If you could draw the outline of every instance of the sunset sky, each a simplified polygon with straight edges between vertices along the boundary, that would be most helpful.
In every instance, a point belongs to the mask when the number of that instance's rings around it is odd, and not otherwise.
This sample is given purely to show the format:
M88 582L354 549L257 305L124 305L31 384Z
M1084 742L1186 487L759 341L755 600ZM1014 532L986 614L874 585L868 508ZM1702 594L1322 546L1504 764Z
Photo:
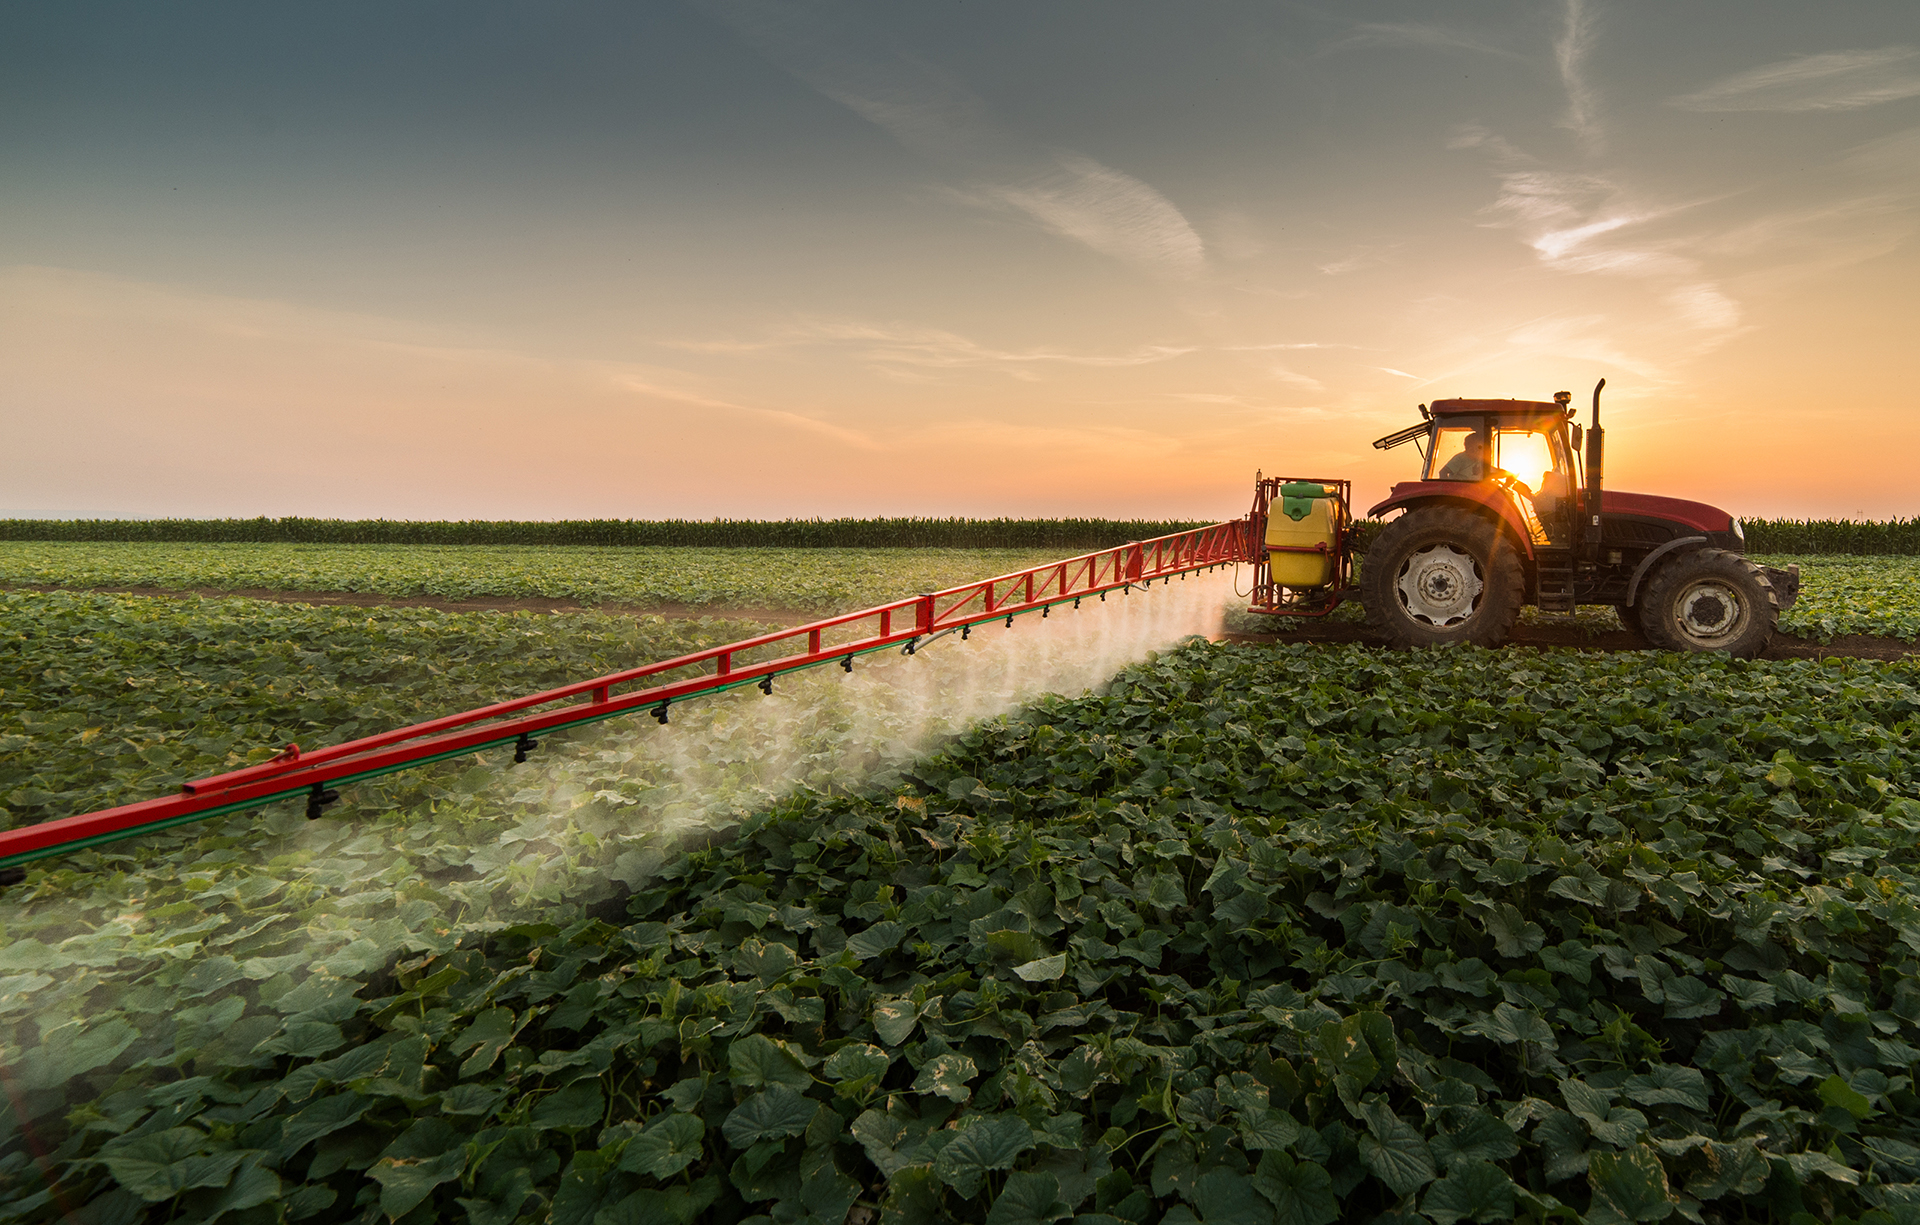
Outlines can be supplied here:
M483 518L944 515L1225 517L1245 512L1253 473L1354 478L1368 501L1411 473L1413 451L1370 448L1434 397L1586 398L1604 375L1612 484L1715 502L1738 514L1879 517L1920 514L1920 8L1912 0L1432 3L428 4L11 4L0 8L0 515Z

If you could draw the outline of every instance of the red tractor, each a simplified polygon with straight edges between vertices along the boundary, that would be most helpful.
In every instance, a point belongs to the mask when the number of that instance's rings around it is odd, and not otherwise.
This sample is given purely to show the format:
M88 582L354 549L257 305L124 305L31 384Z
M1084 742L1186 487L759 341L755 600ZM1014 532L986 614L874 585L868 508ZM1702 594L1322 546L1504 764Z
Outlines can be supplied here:
M1280 615L1321 616L1358 594L1371 627L1397 647L1466 643L1495 647L1506 640L1524 604L1570 615L1579 605L1612 605L1624 624L1661 649L1723 652L1749 659L1767 647L1779 613L1798 599L1799 570L1759 566L1743 557L1744 529L1726 511L1695 501L1603 490L1603 431L1598 422L1602 379L1593 392L1593 423L1583 432L1565 391L1550 402L1452 399L1420 406L1423 422L1375 441L1380 450L1414 442L1422 457L1421 479L1397 484L1367 515L1401 512L1380 530L1364 553L1356 589L1351 556L1356 535L1348 482L1257 477L1253 525L1263 541L1252 610Z

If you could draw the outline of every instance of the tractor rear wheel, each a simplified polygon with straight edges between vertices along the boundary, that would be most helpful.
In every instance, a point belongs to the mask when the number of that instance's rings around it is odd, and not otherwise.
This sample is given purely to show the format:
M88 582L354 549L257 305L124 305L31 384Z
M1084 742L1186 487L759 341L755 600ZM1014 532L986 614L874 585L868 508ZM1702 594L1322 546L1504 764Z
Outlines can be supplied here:
M1657 570L1639 603L1640 624L1648 640L1659 649L1696 652L1722 651L1738 658L1753 658L1767 647L1777 622L1777 596L1761 569L1740 555L1717 549L1693 549L1672 558Z
M1383 529L1368 550L1361 568L1362 597L1369 625L1397 648L1465 643L1485 647L1497 646L1506 641L1524 600L1524 583L1519 558L1494 521L1473 512L1454 508L1425 508L1409 511Z

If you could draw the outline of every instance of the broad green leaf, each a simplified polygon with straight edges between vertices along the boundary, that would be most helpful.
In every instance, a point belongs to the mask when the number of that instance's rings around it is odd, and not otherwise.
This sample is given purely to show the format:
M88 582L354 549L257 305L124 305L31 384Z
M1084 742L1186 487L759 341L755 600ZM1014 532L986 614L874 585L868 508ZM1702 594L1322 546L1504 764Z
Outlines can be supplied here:
M1237 1122L1243 1144L1250 1150L1267 1150L1284 1149L1290 1146L1301 1136L1301 1126L1289 1113L1268 1107L1252 1107L1240 1110Z
M721 1129L729 1143L744 1150L763 1138L776 1138L802 1134L812 1120L818 1104L788 1086L777 1084L750 1097L729 1114Z
M1066 966L1066 957L1064 953L1023 963L1013 968L1016 975L1025 981L1053 981L1059 979L1064 974Z
M456 1115L487 1115L508 1095L504 1088L461 1083L441 1094L440 1109L443 1114Z
M1799 1153L1787 1154L1784 1159L1803 1182L1818 1174L1837 1182L1849 1185L1858 1185L1861 1176L1858 1172L1836 1160L1825 1152L1807 1151Z
M1148 969L1156 969L1160 965L1168 938L1164 933L1156 929L1149 929L1121 940L1117 947L1119 954L1137 961Z
M966 1055L950 1052L937 1056L923 1065L913 1085L915 1092L932 1093L956 1102L965 1102L971 1094L966 1084L978 1074L976 1066Z
M1596 1225L1623 1225L1627 1222L1663 1220L1673 1212L1678 1203L1670 1190L1665 1172L1654 1150L1644 1145L1638 1145L1621 1152L1596 1151L1590 1156L1588 1179L1594 1198L1586 1219Z
M903 924L893 921L882 921L873 924L865 930L849 938L846 949L862 961L880 956L898 946L907 929Z
M373 1099L351 1092L344 1092L320 1100L304 1108L287 1120L282 1130L280 1149L283 1157L290 1157L305 1145L358 1121L372 1104Z
M941 1148L933 1163L934 1172L964 1200L978 1194L988 1172L1010 1168L1019 1155L1034 1145L1034 1136L1029 1126L1016 1115L1002 1114L985 1118L964 1129Z
M200 1219L206 1221L216 1220L227 1213L242 1211L281 1198L282 1182L277 1174L260 1164L260 1155L256 1154L240 1165L228 1184L201 1213Z
M256 1045L255 1052L312 1059L324 1056L343 1045L346 1039L337 1025L314 1021L296 1021L289 1024L281 1033Z
M380 1208L390 1217L399 1217L410 1211L432 1194L435 1188L458 1178L465 1167L467 1156L464 1148L454 1148L437 1156L429 1157L381 1157L367 1171L368 1175L381 1185Z
M762 1035L753 1034L733 1042L727 1050L731 1078L737 1084L751 1089L779 1084L803 1091L812 1084L812 1077L791 1052Z
M719 1196L722 1184L711 1175L688 1186L674 1186L663 1189L643 1189L632 1193L610 1208L597 1212L593 1225L694 1225Z
M1857 1119L1863 1119L1873 1112L1873 1106L1870 1099L1853 1088L1844 1078L1837 1074L1830 1076L1817 1087L1817 1094L1827 1105L1843 1109Z
M877 1078L884 1075L891 1063L891 1057L883 1048L865 1043L852 1043L842 1047L827 1058L822 1068L824 1075L838 1081L852 1080L867 1077Z
M1029 962L1049 956L1045 944L1030 932L1010 930L1000 930L987 933L984 938L989 947L999 956L1021 963Z
M449 1047L452 1053L472 1052L461 1065L460 1074L464 1079L489 1069L512 1040L517 1030L514 1011L510 1008L494 1007L480 1014Z
M1712 1142L1702 1146L1701 1153L1706 1167L1694 1175L1687 1185L1687 1193L1700 1200L1710 1200L1726 1195L1749 1196L1759 1191L1766 1183L1770 1170L1766 1157L1751 1140L1738 1140L1731 1143Z
M574 1131L601 1124L605 1111L605 1102L598 1082L594 1080L580 1080L540 1098L534 1106L528 1121L536 1129Z
M1504 1002L1497 1005L1491 1014L1483 1014L1464 1027L1467 1032L1480 1034L1503 1044L1533 1042L1551 1046L1555 1044L1552 1029L1539 1014L1520 1010Z
M874 1005L872 1019L876 1034L887 1046L898 1046L905 1042L919 1023L920 1008L910 1000L903 999L881 1000Z
M1688 975L1675 978L1664 985L1665 1003L1665 1016L1677 1019L1690 1019L1717 1015L1726 996L1696 977Z
M1051 1173L1017 1172L1010 1175L1000 1193L994 1200L986 1218L987 1225L1046 1225L1072 1217L1072 1209L1060 1199L1058 1181Z
M1704 1075L1696 1068L1667 1064L1658 1064L1647 1074L1629 1077L1621 1090L1625 1096L1644 1105L1674 1104L1705 1113L1709 1108L1708 1090Z
M1395 1115L1383 1104L1376 1104L1365 1113L1369 1134L1360 1137L1359 1147L1362 1162L1397 1195L1407 1195L1434 1179L1437 1172L1429 1147L1419 1132Z
M1442 962L1435 970L1437 980L1441 986L1451 990L1462 991L1475 996L1484 996L1494 989L1498 981L1497 975L1480 958L1469 958L1458 962Z
M1256 1190L1249 1176L1228 1169L1216 1167L1202 1176L1195 1187L1194 1205L1204 1225L1274 1225L1274 1211Z
M869 1109L862 1112L851 1124L849 1131L884 1177L890 1178L914 1163L909 1156L903 1156L899 1149L909 1143L909 1128L904 1121L877 1109Z
M1520 1145L1512 1129L1500 1119L1484 1111L1474 1109L1455 1130L1441 1132L1430 1141L1430 1150L1441 1168L1450 1170L1459 1165L1477 1162L1504 1161L1519 1154Z
M734 963L747 975L769 983L778 979L797 963L793 950L783 943L748 937L734 955Z
M1438 1225L1454 1225L1458 1221L1488 1222L1510 1220L1514 1217L1515 1184L1500 1168L1485 1161L1468 1161L1456 1167L1426 1190L1421 1202L1421 1212Z
M705 1127L699 1116L676 1112L659 1116L638 1136L629 1141L622 1153L618 1169L646 1174L663 1181L677 1174L700 1158Z
M1495 942L1497 950L1502 957L1518 958L1539 950L1545 943L1544 932L1540 925L1529 920L1511 903L1500 903L1483 918L1487 933Z
M101 1153L101 1159L118 1184L148 1201L157 1202L197 1187L223 1187L249 1153L242 1151L202 1153L210 1139L194 1128L176 1127L114 1143Z
M1339 1206L1333 1193L1331 1177L1323 1167L1311 1161L1296 1161L1280 1151L1270 1150L1263 1154L1252 1179L1253 1187L1274 1206L1276 1225L1328 1225L1339 1218Z

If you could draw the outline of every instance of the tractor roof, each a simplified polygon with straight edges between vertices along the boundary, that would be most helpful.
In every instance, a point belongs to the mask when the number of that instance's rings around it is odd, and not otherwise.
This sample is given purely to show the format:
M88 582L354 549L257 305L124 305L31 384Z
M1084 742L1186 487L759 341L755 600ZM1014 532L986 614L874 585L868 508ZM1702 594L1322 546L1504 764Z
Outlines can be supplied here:
M1568 409L1556 402L1521 401L1512 399L1456 399L1434 400L1428 407L1435 416L1466 414L1495 414L1534 417L1545 415L1560 417L1567 415Z

